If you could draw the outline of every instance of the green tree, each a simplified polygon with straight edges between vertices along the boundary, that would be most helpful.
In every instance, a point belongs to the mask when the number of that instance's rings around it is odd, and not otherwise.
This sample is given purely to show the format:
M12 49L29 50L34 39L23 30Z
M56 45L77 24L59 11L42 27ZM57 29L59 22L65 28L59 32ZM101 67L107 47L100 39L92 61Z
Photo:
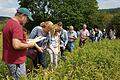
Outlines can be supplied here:
M120 37L120 12L116 13L112 19L110 24L109 25L109 30L110 28L114 30L115 28L116 32L116 36L119 37Z
M32 11L34 21L32 23L30 20L29 24L26 25L27 30L31 31L33 28L34 27L40 24L40 22L42 22L48 20L49 20L49 14L50 16L49 12L49 8L46 9L46 8L48 4L47 0L18 0L18 2L20 6L21 7L25 7L29 9L30 11L31 9L31 13Z
M73 0L75 1L71 0L18 0L20 5L22 6L20 7L26 7L32 11L33 15L35 21L28 24L30 27L27 28L30 30L36 25L40 25L38 24L43 21L50 20L55 23L58 23L56 22L62 21L64 24L64 28L68 28L66 27L72 25L74 26L79 29L80 29L80 26L85 23L90 26L94 25L96 22L96 14L98 11L97 1L95 0Z
M52 7L54 11L53 10L52 15L55 15L51 17L54 19L52 20L58 21L56 20L61 21L66 25L64 26L67 26L72 25L77 27L78 29L85 23L90 26L93 26L96 20L95 17L96 19L96 15L98 11L97 1L95 0L73 0L75 1L71 0L52 0L55 1L51 3L52 5Z
M109 25L113 17L113 14L106 12L100 12L98 15L97 19L97 23L96 23L100 29L108 29L109 27Z

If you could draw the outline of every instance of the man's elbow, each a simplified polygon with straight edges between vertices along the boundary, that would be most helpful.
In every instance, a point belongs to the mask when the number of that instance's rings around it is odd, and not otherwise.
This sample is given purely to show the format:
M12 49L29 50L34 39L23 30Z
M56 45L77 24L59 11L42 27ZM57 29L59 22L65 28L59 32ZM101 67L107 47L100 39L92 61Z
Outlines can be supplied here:
M20 49L19 45L13 44L13 48L16 49Z

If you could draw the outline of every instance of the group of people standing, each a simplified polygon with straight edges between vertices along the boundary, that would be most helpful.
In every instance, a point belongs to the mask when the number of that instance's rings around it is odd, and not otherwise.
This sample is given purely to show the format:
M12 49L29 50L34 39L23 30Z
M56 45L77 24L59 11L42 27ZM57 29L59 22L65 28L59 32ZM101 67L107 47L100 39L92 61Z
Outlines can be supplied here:
M35 29L34 27L30 34L30 39L35 39L35 38L40 36L42 37L46 37L46 38L36 43L36 46L38 47L30 48L28 50L28 57L32 58L31 57L30 53L31 54L37 54L34 57L32 56L33 63L35 68L38 68L40 64L41 65L42 65L43 68L47 68L46 60L45 56L46 58L46 53L49 53L50 57L50 61L53 66L54 64L56 68L58 64L58 56L64 57L64 52L67 48L71 53L73 51L74 47L74 42L77 38L77 34L74 30L74 27L72 26L70 26L68 31L67 32L64 28L63 30L63 23L61 22L57 22L59 23L54 24L50 21L46 21L41 23L40 22L40 26L36 26Z
M2 59L5 63L7 66L10 73L15 80L20 80L18 79L22 76L26 76L26 68L25 64L26 60L26 56L29 56L33 60L34 67L37 68L39 67L39 64L43 66L41 67L45 68L43 69L47 68L46 58L46 53L49 53L50 55L50 60L51 64L55 65L55 67L57 67L58 55L60 52L61 56L64 56L64 52L66 48L67 44L69 40L68 39L68 35L67 31L63 29L63 25L62 22L57 22L59 23L54 24L50 21L46 21L39 24L41 25L34 27L35 28L31 31L30 35L30 39L28 41L26 37L26 33L24 30L24 26L29 20L33 21L33 19L30 11L26 8L19 8L17 11L17 12L14 17L8 20L4 28L3 29L2 34L3 32L3 55ZM36 38L40 37L38 38L43 37L45 38L41 40L36 42ZM74 35L69 38L71 39L75 39ZM31 55L29 54L35 54L32 56L30 56Z
M90 39L91 42L97 41L96 42L101 40L104 39L108 38L111 39L115 39L116 37L116 32L111 29L108 30L110 31L106 31L106 29L102 29L104 30L102 31L96 27L94 29L90 30L90 37L89 35Z
M68 30L63 29L63 23L61 22L54 24L50 21L41 22L39 26L34 27L32 31L31 32L29 37L31 41L27 40L26 37L26 32L25 32L23 27L28 21L29 20L33 21L32 16L29 10L25 8L19 8L17 11L17 12L14 17L8 20L4 28L3 29L3 56L2 58L9 70L11 75L17 80L22 76L26 76L26 68L25 64L26 60L26 56L32 59L34 67L38 69L41 64L43 68L43 69L47 68L46 55L46 53L49 53L50 59L50 64L55 66L56 68L58 65L58 61L59 55L62 57L64 57L64 52L67 48L69 52L71 52L73 51L75 46L74 43L78 36L80 39L79 46L82 47L85 43L88 37L90 37L90 39L92 42L101 40L101 36L107 37L106 36L106 32L102 32L98 29L96 28L89 31L87 29L87 25L85 24L83 25L83 29L77 32L75 31L73 26L71 25ZM38 37L45 38L41 40L36 42L36 38L39 38Z
M42 37L46 37L46 38L36 43L37 45L37 47L31 49L30 47L30 52L32 52L32 49L33 51L34 49L33 54L37 54L34 57L33 61L34 67L38 68L39 66L39 64L41 64L43 68L47 68L46 60L45 56L46 58L46 55L47 51L50 55L50 58L51 64L55 64L57 67L58 54L61 50L61 56L63 56L63 53L65 49L67 42L67 34L66 30L65 30L61 27L63 26L62 22L58 22L57 24L54 24L50 21L47 21L40 23L40 26L37 26L31 31L30 36L31 39L35 39L35 38L40 36ZM26 53L29 55L31 53ZM61 37L62 39L59 38Z

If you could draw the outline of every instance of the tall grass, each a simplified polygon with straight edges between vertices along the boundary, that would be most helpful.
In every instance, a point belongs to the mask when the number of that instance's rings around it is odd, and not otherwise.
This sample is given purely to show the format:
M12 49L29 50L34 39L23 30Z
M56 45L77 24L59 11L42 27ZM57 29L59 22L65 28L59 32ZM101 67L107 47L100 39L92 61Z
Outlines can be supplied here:
M1 32L5 24L5 21L0 21L0 32Z
M2 55L2 43L3 45L2 40L2 32L0 35L0 59Z
M120 46L120 41L119 39L113 40L109 40L108 39L98 42L91 43L87 42L85 46L82 48L78 47L78 39L75 43L76 46L74 52L70 53L66 51L65 54L65 58L67 59L60 59L59 62L58 67L52 71L50 68L43 70L40 66L40 69L33 69L32 64L30 59L27 60L27 70L32 70L26 75L28 76L28 80L120 80ZM0 70L0 75L3 75L1 76L0 76L2 79L6 79L5 78L7 74L5 71L6 71L6 67L1 61L0 65L1 69ZM3 68L3 73L2 71ZM6 75L4 75L5 73Z
M77 45L74 52L72 53L66 52L66 60L61 60L60 59L58 68L53 71L49 71L49 69L45 71L48 74L44 74L44 71L40 69L36 75L36 77L33 77L30 73L28 76L29 79L32 78L31 80L36 80L36 79L40 80L44 79L45 80L78 80L119 80L120 78L120 45L119 47L120 43L119 42L120 40L104 40L100 42L91 43L87 43L83 48L79 48L78 45L78 41L76 41L76 45Z

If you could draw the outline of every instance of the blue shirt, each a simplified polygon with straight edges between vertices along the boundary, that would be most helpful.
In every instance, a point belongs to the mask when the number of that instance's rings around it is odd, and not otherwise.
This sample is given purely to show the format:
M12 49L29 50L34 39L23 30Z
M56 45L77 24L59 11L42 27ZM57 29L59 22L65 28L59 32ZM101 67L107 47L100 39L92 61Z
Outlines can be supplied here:
M65 46L66 46L68 42L68 38L67 31L63 29L60 34L60 43Z
M43 48L47 46L47 45L51 43L51 40L50 33L45 33L42 28L43 27L37 26L31 31L30 36L31 37L29 38L34 39L35 37L42 36L47 38L39 42L37 42L38 46L43 47Z
M77 34L73 29L72 31L68 31L68 41L71 42L72 42L77 38ZM70 37L74 37L75 39L71 39Z

